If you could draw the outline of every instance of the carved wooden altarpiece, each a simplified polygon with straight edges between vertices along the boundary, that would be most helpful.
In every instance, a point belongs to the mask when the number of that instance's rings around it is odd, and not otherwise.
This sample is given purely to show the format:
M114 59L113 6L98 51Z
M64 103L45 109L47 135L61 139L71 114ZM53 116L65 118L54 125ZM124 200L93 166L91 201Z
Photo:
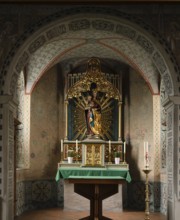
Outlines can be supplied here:
M61 161L66 160L69 150L70 150L75 152L74 159L77 163L81 163L82 166L105 166L106 161L110 164L114 159L113 152L118 151L121 153L121 162L125 161L123 150L123 144L121 136L121 115L122 97L118 89L109 81L105 78L105 73L101 72L101 64L99 59L95 58L91 58L87 64L87 70L80 80L78 81L68 89L65 104L66 102L66 129L65 138L61 143L61 153L62 151Z

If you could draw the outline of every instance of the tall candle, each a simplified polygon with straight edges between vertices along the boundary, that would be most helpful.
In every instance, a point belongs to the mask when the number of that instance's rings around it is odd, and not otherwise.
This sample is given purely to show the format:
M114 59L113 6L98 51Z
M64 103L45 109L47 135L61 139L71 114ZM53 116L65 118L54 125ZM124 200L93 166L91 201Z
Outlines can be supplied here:
M126 142L124 142L124 155L126 152Z
M145 167L149 166L149 149L148 142L144 142L144 165Z
M146 144L146 166L149 166L149 150L148 141Z
M111 141L109 139L109 153L111 153Z
M63 140L61 138L61 152L63 152Z
M78 140L76 140L76 152L78 152Z
M149 146L148 148L148 141L146 144L146 152L148 155L149 148L148 150Z
M144 166L146 166L146 142L144 142Z

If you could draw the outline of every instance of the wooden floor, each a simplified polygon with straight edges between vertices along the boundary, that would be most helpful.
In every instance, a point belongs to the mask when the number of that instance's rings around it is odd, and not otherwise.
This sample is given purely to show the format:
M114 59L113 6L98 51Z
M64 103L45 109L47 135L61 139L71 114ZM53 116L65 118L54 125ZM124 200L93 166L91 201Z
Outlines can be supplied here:
M58 208L53 208L55 209L50 209L42 210L27 212L20 216L15 218L15 220L77 220L81 218L86 217L88 214L88 212L83 211L85 212L79 211L78 212L72 211L65 211ZM111 218L114 220L144 220L144 212L137 212L126 211L122 212L103 212L104 216ZM153 220L166 220L166 217L163 215L159 213L150 213L150 219Z

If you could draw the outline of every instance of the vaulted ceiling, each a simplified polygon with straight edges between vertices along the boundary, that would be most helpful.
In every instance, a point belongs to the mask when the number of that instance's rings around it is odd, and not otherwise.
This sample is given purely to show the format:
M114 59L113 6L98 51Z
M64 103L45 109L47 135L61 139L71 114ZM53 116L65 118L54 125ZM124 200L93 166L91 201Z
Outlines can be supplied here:
M26 91L27 93L31 92L33 88L36 83L45 72L54 65L65 60L70 59L80 59L78 60L87 59L93 57L98 57L102 59L110 59L124 63L130 66L142 75L142 76L148 84L152 93L158 93L158 71L152 62L150 57L146 51L129 38L114 33L90 30L83 30L81 31L64 34L63 33L63 37L58 37L48 42L38 49L31 57L28 63L27 68L27 73L26 80L27 78Z

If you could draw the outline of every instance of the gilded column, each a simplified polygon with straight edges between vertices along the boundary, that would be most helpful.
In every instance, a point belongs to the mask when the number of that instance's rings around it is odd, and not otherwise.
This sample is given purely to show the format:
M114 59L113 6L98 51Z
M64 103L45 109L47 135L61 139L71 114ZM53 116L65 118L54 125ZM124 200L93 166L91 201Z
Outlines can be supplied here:
M121 123L122 117L122 102L120 102L118 103L119 109L119 117L118 130L119 131L118 136L118 140L121 141L122 139L122 121Z
M65 129L65 138L67 141L68 137L68 102L66 99L65 104L65 112L66 116Z

